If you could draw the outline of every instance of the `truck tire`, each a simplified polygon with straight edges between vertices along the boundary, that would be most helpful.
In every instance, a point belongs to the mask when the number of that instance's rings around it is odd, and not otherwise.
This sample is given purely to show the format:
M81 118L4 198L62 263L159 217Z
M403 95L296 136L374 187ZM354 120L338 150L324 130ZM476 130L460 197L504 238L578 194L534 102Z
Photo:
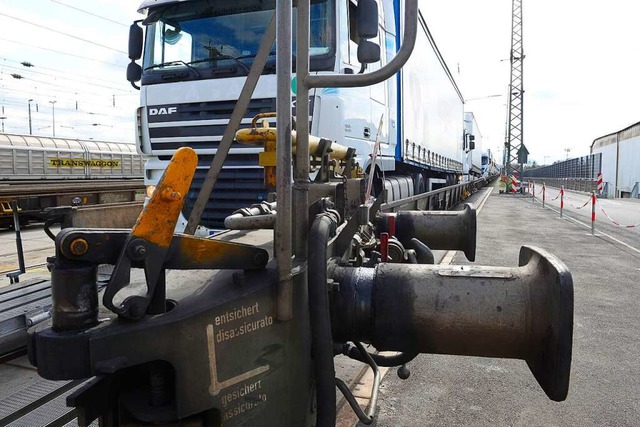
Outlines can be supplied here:
M413 177L414 187L414 195L422 194L422 193L426 192L426 182L424 178L421 173L414 173L412 179Z

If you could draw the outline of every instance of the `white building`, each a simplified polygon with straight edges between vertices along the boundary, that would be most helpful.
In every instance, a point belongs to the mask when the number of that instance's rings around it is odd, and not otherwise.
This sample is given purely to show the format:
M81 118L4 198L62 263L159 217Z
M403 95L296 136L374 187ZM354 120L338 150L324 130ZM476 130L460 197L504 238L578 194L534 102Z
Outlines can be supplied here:
M638 198L640 189L640 122L639 122L617 132L595 139L591 146L591 154L602 153L601 168L607 197L629 197Z

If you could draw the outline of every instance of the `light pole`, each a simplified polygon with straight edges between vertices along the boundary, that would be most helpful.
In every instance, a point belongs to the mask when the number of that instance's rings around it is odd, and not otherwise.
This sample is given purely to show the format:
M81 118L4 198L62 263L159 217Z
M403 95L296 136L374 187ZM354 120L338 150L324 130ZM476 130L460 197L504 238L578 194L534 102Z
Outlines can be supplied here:
M53 100L48 102L52 104L52 117L53 137L55 137L55 103L58 101Z
M29 131L29 135L32 135L32 124L31 111L31 107L30 105L33 100L34 99L29 99L28 102L28 117Z

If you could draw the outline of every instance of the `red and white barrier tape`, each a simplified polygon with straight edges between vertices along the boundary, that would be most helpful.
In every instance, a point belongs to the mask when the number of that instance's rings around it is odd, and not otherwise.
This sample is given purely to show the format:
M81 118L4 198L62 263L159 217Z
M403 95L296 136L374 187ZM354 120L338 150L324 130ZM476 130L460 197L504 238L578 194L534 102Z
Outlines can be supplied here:
M577 207L570 202L568 203L575 209L581 209L583 208L592 201L592 197L590 195L589 198L582 206L578 207Z
M559 199L561 195L561 191L558 192L557 196L551 199L547 199L546 197L546 193L548 190L543 184L543 198L548 201L554 201ZM536 197L538 197L537 195Z
M640 223L632 225L627 225L621 224L611 218L602 207L601 209L602 211L605 216L615 225L619 227L630 228L634 228L640 226Z

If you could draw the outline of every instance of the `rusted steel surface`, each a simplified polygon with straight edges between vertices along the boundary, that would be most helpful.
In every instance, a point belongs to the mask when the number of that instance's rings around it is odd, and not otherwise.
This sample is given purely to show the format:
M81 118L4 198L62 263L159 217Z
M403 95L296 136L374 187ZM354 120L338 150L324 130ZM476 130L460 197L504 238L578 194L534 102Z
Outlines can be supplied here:
M443 266L382 263L373 268L336 268L332 277L340 283L339 295L333 317L335 339L367 341L381 351L397 351L525 359L543 389L552 400L560 401L565 399L568 391L572 346L573 316L573 286L572 277L566 266L556 257L540 249L524 246L520 252L520 267Z
M132 236L144 239L163 248L169 247L178 217L182 208L183 200L189 189L197 164L197 156L193 148L183 147L176 151L152 197L140 216L132 231Z
M470 261L475 261L476 237L476 211L466 204L462 211L405 211L395 214L383 213L380 217L377 231L384 232L390 229L390 219L395 218L395 235L405 247L413 247L411 240L415 237L432 249L443 250L462 250Z

